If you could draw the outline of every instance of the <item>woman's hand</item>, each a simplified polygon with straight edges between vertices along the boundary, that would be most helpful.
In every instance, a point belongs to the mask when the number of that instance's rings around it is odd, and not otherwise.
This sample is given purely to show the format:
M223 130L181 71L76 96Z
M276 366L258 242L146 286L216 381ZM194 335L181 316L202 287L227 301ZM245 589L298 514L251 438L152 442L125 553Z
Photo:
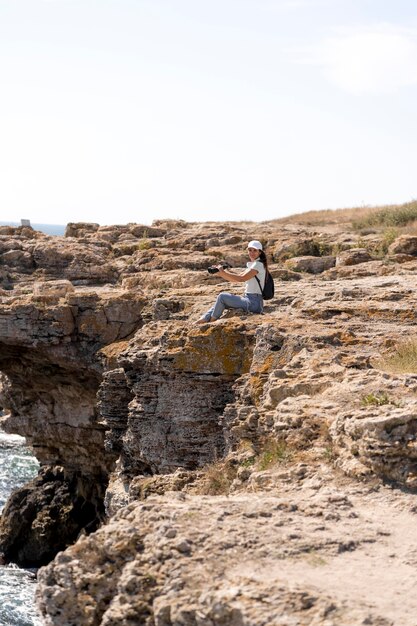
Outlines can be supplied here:
M238 275L226 270L220 265L216 267L218 267L219 271L219 275L224 279L230 282L245 282L254 276L256 276L258 272L253 269L244 271L243 274Z

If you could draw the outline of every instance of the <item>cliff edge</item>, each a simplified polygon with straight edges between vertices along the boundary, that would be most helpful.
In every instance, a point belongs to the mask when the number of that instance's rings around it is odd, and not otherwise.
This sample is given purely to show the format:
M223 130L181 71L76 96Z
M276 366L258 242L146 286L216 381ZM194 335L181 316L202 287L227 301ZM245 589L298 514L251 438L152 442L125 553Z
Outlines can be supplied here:
M291 223L228 224L157 221L152 227L70 224L64 237L49 237L28 229L0 229L0 352L2 428L25 436L42 466L37 479L11 495L0 520L0 544L5 558L26 565L44 565L39 573L39 602L46 624L100 626L142 624L161 626L292 624L296 625L401 624L412 626L415 613L414 600L398 605L393 601L401 591L398 580L411 584L417 545L408 530L415 523L417 375L411 367L404 374L389 365L389 358L415 330L417 251L416 237L401 235L384 251L383 236L372 232L360 241L348 227L315 228ZM223 259L236 268L245 267L245 245L255 234L266 246L277 291L262 316L230 313L214 324L193 324L221 290L239 292L239 288L205 272L209 265Z

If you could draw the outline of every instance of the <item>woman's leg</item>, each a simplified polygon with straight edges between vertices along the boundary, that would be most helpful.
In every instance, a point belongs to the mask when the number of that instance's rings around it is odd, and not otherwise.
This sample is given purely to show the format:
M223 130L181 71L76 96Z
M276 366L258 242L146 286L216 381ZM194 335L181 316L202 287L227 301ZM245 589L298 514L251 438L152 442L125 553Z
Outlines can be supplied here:
M240 296L226 292L221 292L218 296L214 305L200 318L199 323L208 322L212 320L216 320L220 318L225 309L241 309L248 313L249 311L258 313L262 311L262 299L256 296L253 298L245 296L245 297Z
M249 303L249 311L255 313L262 313L263 311L263 299L260 295L256 294L247 294L247 296Z
M218 297L215 304L211 311L211 315L212 319L216 320L220 318L225 309L242 309L248 313L249 307L249 303L246 297L239 296L225 292L221 292Z
M202 315L202 316L198 321L198 323L210 322L214 308L214 304L206 313Z

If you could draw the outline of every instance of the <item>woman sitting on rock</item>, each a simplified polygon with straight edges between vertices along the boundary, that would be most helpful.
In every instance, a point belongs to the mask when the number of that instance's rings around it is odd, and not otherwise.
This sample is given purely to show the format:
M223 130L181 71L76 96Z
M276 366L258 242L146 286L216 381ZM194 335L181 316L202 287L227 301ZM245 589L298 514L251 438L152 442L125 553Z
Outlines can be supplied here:
M218 270L219 275L226 280L230 282L245 282L245 288L244 295L240 296L225 292L220 292L214 305L199 319L197 323L202 324L218 320L225 309L242 309L246 312L259 313L263 313L263 307L262 288L264 287L267 268L267 259L261 243L257 239L249 242L247 248L250 260L247 264L247 269L241 274L236 274L223 268L222 265L215 266Z

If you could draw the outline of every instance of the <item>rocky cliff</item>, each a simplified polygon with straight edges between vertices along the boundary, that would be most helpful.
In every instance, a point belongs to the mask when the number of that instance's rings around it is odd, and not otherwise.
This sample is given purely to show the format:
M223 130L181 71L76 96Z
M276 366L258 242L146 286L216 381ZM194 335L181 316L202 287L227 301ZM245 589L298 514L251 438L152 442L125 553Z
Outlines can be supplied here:
M417 543L398 528L414 525L417 466L417 367L399 373L388 365L389 355L415 333L417 242L413 235L398 236L389 249L377 231L359 238L347 227L318 228L275 222L259 224L191 224L178 221L158 221L151 227L136 225L102 227L92 224L69 224L65 237L49 237L25 228L0 228L0 352L2 427L26 437L42 466L38 478L11 496L0 521L0 545L6 559L29 565L50 564L40 570L39 602L47 624L99 626L141 624L164 626L295 624L329 625L414 623L414 601L393 610L391 601L399 590L393 579L411 580ZM241 288L205 272L209 265L223 258L237 269L244 267L246 242L256 236L267 246L277 297L265 306L265 315L228 314L215 324L194 324L221 289L238 293ZM372 579L372 567L379 567L379 584ZM390 554L390 574L382 565Z

